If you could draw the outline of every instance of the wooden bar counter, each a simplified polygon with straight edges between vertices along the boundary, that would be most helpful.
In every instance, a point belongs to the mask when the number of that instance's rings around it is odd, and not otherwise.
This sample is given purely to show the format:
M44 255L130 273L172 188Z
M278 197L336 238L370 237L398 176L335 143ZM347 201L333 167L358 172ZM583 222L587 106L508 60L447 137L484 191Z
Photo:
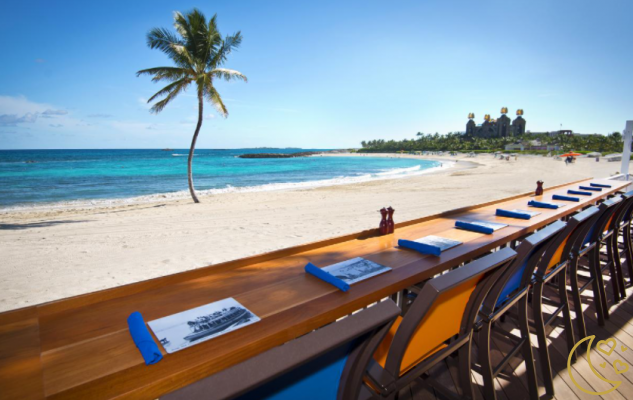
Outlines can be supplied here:
M396 225L396 233L380 237L376 231L368 231L115 288L0 314L0 399L70 398L75 399L154 399L332 322L341 317L445 270L518 238L626 187L630 182L601 179L589 179L549 189L541 196L526 194L499 201L452 211ZM259 322L172 354L166 354L158 364L146 366L128 331L127 318L133 311L142 312L146 322L223 299L228 297L234 298L261 318ZM308 261L320 267L359 256L390 266L392 271L353 285L349 292L343 293L330 285L304 273L304 267ZM580 203L557 201L568 205L555 210L531 208L542 213L529 220L495 217L496 208L527 209L528 200L550 201L553 194L567 194L567 190L592 182L613 185L589 196L579 196ZM397 248L398 238L415 239L432 234L457 239L464 243L437 257ZM454 229L456 219L497 221L510 225L489 235ZM210 239L208 252L213 252L213 243Z

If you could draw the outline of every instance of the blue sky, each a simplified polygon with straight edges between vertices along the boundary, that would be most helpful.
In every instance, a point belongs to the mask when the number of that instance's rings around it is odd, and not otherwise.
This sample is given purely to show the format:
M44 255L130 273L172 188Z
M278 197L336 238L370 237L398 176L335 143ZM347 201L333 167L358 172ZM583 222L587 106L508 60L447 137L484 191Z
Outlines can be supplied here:
M623 130L626 119L633 119L633 22L633 4L630 0L400 1L214 1L196 2L153 1L63 2L16 0L3 2L0 8L0 43L4 54L0 67L0 149L27 148L188 148L195 125L197 103L191 90L158 115L150 114L144 101L161 87L134 73L139 69L170 64L163 54L146 46L145 36L150 27L172 27L172 12L198 7L209 17L217 12L221 31L226 35L241 29L244 39L240 50L232 55L225 67L240 70L250 81L216 84L231 114L224 120L207 105L199 148L227 148L268 146L318 148L357 147L361 140L412 138L418 130L426 133L463 131L468 112L475 112L478 124L486 112L497 118L501 106L507 106L513 118L516 108L524 108L528 129L535 131L569 129L582 133L606 133Z

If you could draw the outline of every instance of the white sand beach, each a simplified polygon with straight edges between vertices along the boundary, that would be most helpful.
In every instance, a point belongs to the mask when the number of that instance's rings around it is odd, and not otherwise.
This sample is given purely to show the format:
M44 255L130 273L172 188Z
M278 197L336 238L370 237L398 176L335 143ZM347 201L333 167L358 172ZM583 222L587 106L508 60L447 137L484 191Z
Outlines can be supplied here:
M455 165L435 173L400 179L379 180L355 184L295 190L223 194L204 197L201 204L193 204L189 199L100 207L25 210L0 213L0 312L184 271L256 254L376 227L380 219L379 209L387 205L395 208L395 221L400 222L451 209L501 198L533 190L538 179L545 180L545 187L591 177L607 177L619 171L620 163L581 158L573 165L540 156L519 156L518 160L502 161L489 155L480 155L475 158L449 157Z

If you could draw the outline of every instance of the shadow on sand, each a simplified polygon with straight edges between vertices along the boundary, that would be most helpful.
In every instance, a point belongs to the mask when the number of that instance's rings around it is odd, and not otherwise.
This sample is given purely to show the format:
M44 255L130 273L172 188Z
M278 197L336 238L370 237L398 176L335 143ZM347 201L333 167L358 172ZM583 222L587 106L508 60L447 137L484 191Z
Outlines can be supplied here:
M0 230L22 230L36 228L44 228L64 224L69 224L87 222L91 220L59 220L55 221L46 221L30 223L20 224L0 224Z

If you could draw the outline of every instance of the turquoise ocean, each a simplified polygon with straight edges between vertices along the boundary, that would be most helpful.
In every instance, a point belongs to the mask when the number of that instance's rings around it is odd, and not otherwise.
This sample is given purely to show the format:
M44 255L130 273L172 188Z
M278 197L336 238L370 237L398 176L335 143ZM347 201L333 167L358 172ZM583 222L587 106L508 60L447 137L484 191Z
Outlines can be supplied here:
M104 204L131 201L140 201L164 198L184 198L188 197L186 176L188 149L168 150L0 150L0 209L73 204ZM259 191L317 187L384 179L400 178L425 173L441 167L441 162L400 158L362 157L310 157L279 159L241 159L238 155L248 153L290 153L312 149L239 149L223 150L200 149L195 151L194 166L194 181L196 188L201 194L240 191Z

